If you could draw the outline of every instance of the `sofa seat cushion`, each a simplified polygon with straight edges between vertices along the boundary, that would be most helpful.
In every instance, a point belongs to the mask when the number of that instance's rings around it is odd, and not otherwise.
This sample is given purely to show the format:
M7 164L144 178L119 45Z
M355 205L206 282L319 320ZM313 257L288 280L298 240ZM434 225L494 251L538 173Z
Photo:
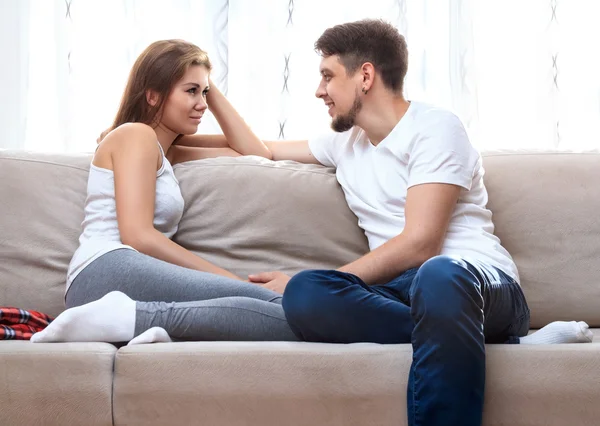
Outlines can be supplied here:
M0 341L0 417L0 425L112 425L112 407L111 400L113 365L116 348L112 345L105 343L74 343L34 344L28 341Z
M116 425L200 424L237 426L356 425L406 425L406 386L412 355L411 345L353 344L349 345L279 342L186 342L125 347L118 350L115 363L114 412ZM488 375L484 425L534 425L563 426L576 417L578 425L596 425L600 419L600 406L593 403L597 390L596 377L600 376L600 344L535 346L517 345L488 345Z

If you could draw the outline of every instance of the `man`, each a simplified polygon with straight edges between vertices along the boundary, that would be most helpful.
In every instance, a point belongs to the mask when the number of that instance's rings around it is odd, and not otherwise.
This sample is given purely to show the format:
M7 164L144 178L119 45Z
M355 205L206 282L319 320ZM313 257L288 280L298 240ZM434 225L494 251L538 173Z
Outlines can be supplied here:
M274 160L289 159L334 167L349 206L356 215L368 239L371 251L361 258L334 271L304 271L291 278L281 273L273 272L249 276L250 280L283 293L283 308L292 330L302 341L348 343L354 342L412 343L414 352L408 387L409 425L475 426L481 424L484 398L485 370L485 343L516 342L529 331L529 309L520 287L517 269L511 257L493 234L492 214L486 207L487 199L481 157L471 144L460 120L448 111L405 99L402 94L408 56L405 40L391 25L375 20L364 20L336 26L325 31L314 45L322 57L320 68L321 79L316 95L325 102L332 120L331 128L339 133L308 141L267 144ZM587 341L589 332L585 323L554 323L536 336L521 339L521 343L554 343L572 341Z

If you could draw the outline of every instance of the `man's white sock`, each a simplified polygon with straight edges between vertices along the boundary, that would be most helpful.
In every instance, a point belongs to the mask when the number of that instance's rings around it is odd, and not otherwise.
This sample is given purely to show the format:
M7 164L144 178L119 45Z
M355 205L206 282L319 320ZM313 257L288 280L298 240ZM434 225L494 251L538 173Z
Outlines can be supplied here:
M520 338L520 344L550 344L573 343L588 343L592 342L593 334L589 329L588 324L582 321L578 322L574 321L567 322L563 321L557 321L549 324L530 335Z

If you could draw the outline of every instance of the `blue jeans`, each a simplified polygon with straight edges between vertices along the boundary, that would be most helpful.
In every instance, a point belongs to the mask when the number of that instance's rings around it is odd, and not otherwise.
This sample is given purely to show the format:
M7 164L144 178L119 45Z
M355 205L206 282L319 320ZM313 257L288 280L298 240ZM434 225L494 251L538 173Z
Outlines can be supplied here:
M507 275L493 267L479 268L461 259L445 256L437 256L424 263L421 267L408 270L387 284L369 286L355 275L332 270L316 270L304 271L294 276L287 285L282 302L289 325L298 338L305 341L339 343L368 342L385 344L412 343L413 357L407 393L409 426L480 426L482 421L485 379L485 343L518 342L518 337L526 334L529 328L529 309L519 284Z

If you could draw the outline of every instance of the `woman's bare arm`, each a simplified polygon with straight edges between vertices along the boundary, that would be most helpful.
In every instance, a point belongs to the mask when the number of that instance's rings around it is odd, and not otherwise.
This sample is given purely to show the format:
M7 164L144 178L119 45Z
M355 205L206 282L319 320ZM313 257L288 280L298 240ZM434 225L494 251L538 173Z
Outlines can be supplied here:
M261 140L256 136L227 99L210 80L210 89L207 95L207 103L210 110L217 120L224 134L226 140L231 148L243 155L256 155L268 158L272 158L269 150Z
M109 134L104 142L106 148L111 150L110 156L115 180L115 193L118 224L122 242L145 254L182 267L213 273L236 279L241 278L197 256L174 242L153 227L154 215L157 165L160 161L160 152L157 145L156 135L151 127L138 123L122 126Z

